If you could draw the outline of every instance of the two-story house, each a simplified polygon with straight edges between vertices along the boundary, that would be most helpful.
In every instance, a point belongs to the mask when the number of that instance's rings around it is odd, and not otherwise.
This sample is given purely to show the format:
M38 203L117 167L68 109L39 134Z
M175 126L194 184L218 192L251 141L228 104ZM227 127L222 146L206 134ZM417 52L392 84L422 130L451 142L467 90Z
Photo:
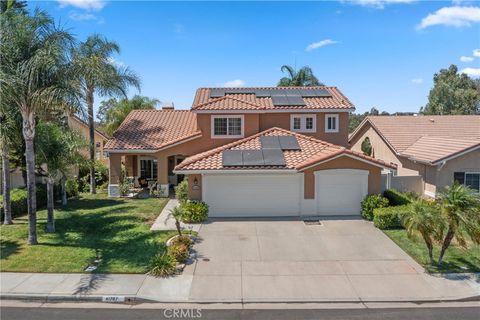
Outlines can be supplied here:
M128 176L157 181L161 191L166 196L170 188L186 176L189 182L189 198L206 201L210 208L211 217L324 215L359 214L360 203L365 195L380 192L381 169L393 166L384 162L347 149L348 141L348 117L354 106L336 87L322 87L309 88L299 87L291 88L270 87L254 88L198 88L191 110L138 110L131 112L104 148L109 153L110 167L109 196L119 196L121 164L124 163Z

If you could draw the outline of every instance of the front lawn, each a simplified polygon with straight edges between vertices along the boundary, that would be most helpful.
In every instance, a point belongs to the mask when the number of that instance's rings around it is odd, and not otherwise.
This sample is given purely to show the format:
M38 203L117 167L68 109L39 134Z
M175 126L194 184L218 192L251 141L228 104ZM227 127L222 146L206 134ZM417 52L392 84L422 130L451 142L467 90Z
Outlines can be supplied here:
M433 273L444 272L480 272L480 245L470 245L468 249L465 249L452 245L446 251L442 265L431 265L428 260L428 252L424 242L420 239L414 242L407 237L406 229L396 229L394 230L383 230L393 241L420 264L429 272ZM437 244L434 249L434 258L438 259L440 248Z
M96 272L137 273L145 273L150 260L159 250L161 245L176 232L153 232L149 230L150 225L159 214L165 205L168 199L151 198L147 199L130 199L108 198L106 194L89 195L83 194L76 200L70 200L66 209L56 208L55 212L56 222L56 233L50 234L44 231L46 220L46 210L39 210L38 215L38 235L39 245L33 246L27 246L27 217L23 216L14 220L14 225L0 227L0 271L39 272L82 272L96 256L96 252L100 252L103 260Z

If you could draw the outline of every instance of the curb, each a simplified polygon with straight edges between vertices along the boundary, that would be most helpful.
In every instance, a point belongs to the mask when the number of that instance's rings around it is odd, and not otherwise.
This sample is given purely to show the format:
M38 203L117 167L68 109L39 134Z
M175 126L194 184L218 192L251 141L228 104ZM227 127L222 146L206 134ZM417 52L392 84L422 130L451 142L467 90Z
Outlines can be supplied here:
M132 305L144 303L166 303L170 304L174 303L189 304L187 303L200 304L231 304L235 303L248 304L265 304L288 303L292 304L315 303L329 303L333 304L350 303L414 303L418 304L429 303L454 302L473 302L480 301L480 295L460 298L441 298L437 299L409 300L408 299L402 300L292 300L270 301L247 301L243 300L233 301L221 301L217 300L209 301L201 301L197 300L187 301L165 301L142 298L134 296L117 296L124 298L123 301L106 301L103 299L107 296L97 295L85 295L67 296L24 294L0 294L0 300L13 300L30 301L53 302L97 302L117 304L125 304ZM116 297L111 295L110 295L107 297Z

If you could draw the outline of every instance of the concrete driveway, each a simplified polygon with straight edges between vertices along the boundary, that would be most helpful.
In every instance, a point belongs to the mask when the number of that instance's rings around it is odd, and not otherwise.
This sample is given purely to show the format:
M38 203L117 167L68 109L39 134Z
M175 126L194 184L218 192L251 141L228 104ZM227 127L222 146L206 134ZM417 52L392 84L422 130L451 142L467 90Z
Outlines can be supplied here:
M464 283L425 275L422 268L386 236L369 222L357 219L337 220L324 220L321 225L307 225L302 221L211 221L203 225L199 232L199 242L194 245L198 255L197 263L192 267L193 279L188 300L193 301L249 302L328 301L387 301L443 299L448 297L469 296L474 295L474 290Z

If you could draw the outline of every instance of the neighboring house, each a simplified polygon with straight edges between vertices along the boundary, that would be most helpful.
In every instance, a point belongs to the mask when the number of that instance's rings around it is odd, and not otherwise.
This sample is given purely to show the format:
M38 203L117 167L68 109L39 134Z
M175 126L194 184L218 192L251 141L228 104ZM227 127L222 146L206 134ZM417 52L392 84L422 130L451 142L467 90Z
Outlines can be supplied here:
M95 130L95 158L101 161L106 164L108 163L108 158L104 155L103 149L105 145L109 138L104 134L98 130ZM89 140L89 132L88 125L84 121L79 118L74 116L67 117L69 127L74 130L78 131L88 142ZM11 188L25 187L24 179L22 176L22 172L19 167L14 169L13 168L10 175L11 183ZM89 153L87 149L81 152L88 158ZM41 177L37 177L37 183L42 181ZM0 175L0 184L2 178Z
M109 137L100 131L95 129L94 133L95 149L95 159L107 163L108 160L104 153L104 147L107 142ZM77 131L89 142L89 128L88 124L79 118L75 116L69 116L68 119L68 124L70 128ZM82 152L87 158L89 155L88 149Z
M349 140L352 150L361 152L363 142L368 138L372 147L371 156L396 165L397 169L391 179L391 186L400 189L414 191L433 197L446 186L456 181L466 185L478 191L480 187L480 116L473 115L439 116L422 115L417 116L369 116L362 122L350 136Z
M350 101L335 87L295 88L266 87L262 88L201 88L197 91L191 110L133 110L105 146L110 158L110 177L109 196L118 196L122 162L128 175L134 177L137 184L139 178L158 182L159 190L168 196L169 188L188 176L190 198L205 201L210 207L210 216L217 217L260 216L279 216L359 214L360 202L366 194L381 192L381 170L395 166L347 149L348 141L348 114L355 109Z

